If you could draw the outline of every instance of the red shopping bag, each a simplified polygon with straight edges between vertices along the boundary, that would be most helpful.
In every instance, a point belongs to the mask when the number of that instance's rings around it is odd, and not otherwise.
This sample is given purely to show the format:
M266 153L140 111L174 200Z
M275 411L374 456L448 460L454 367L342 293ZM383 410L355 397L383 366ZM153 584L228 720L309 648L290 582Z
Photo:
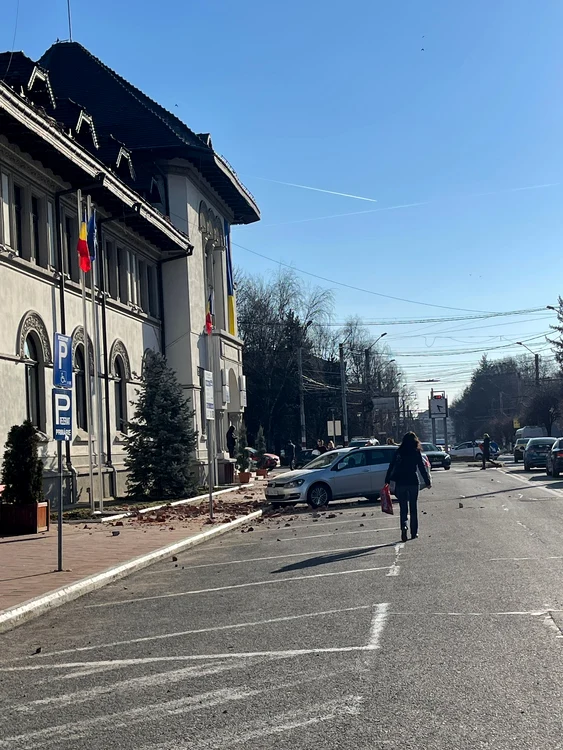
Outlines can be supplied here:
M389 484L385 484L381 492L381 508L383 513L394 514Z

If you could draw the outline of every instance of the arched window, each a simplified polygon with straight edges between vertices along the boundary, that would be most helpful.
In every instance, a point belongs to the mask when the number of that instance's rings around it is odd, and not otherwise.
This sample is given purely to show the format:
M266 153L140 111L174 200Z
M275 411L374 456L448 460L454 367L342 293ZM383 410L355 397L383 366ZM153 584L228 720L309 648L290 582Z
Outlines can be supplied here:
M117 356L114 363L115 379L115 404L116 430L122 433L127 433L127 386L125 372L125 368L121 356Z
M85 364L84 348L81 343L76 349L75 356L75 391L77 427L82 430L88 431L87 406L87 382Z
M33 332L26 337L24 344L24 353L26 369L25 377L26 379L26 407L27 419L38 429L42 431L46 429L44 417L44 411L42 407L44 394L44 364L42 359L41 348L36 341Z

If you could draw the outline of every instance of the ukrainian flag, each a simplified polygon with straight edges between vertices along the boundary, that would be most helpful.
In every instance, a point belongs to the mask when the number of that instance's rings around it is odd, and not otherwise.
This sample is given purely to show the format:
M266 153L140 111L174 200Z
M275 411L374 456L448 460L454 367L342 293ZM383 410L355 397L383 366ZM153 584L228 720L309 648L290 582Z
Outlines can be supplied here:
M233 272L232 255L230 235L230 229L228 224L225 220L226 254L227 276L227 304L228 332L235 337L236 333L236 312L234 287Z

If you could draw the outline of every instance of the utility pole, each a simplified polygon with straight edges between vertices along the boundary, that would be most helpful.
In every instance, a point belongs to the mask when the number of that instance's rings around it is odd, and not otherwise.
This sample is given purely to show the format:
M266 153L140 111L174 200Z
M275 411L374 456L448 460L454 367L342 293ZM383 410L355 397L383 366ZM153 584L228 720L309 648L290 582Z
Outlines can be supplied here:
M340 342L339 347L340 370L341 378L342 415L343 446L346 447L348 443L348 420L347 409L346 386L346 377L344 355L344 344Z
M305 416L304 397L303 376L302 347L298 347L298 366L299 388L300 418L301 443L301 447L304 451L306 448L306 429Z
M540 382L539 371L539 354L535 352L534 356L535 366L535 381L536 387L539 387Z

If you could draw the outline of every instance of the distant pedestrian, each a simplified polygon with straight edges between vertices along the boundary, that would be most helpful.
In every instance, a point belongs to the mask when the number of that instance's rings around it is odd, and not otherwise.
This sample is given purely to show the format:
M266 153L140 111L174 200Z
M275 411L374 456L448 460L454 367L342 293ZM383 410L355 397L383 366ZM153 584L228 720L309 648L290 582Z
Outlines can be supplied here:
M288 462L289 467L291 471L295 469L295 457L296 447L290 438L287 444L286 449L286 455Z
M411 539L418 538L418 514L417 503L419 490L418 469L427 487L431 487L431 480L423 460L420 443L417 436L414 432L410 432L405 435L392 460L387 472L385 483L395 482L395 494L399 500L400 510L401 538L403 542L407 542L407 525L410 512L410 525Z
M231 458L235 458L236 440L236 434L234 425L231 425L228 429L226 436L227 449L228 449L230 459Z
M328 441L327 447L327 451L330 451L335 450L335 445L332 439Z
M323 439L318 439L317 442L317 449L319 452L319 454L323 454L327 452L327 448L324 443Z
M486 464L490 459L491 440L489 434L485 433L483 441L482 450L482 470L486 470Z

